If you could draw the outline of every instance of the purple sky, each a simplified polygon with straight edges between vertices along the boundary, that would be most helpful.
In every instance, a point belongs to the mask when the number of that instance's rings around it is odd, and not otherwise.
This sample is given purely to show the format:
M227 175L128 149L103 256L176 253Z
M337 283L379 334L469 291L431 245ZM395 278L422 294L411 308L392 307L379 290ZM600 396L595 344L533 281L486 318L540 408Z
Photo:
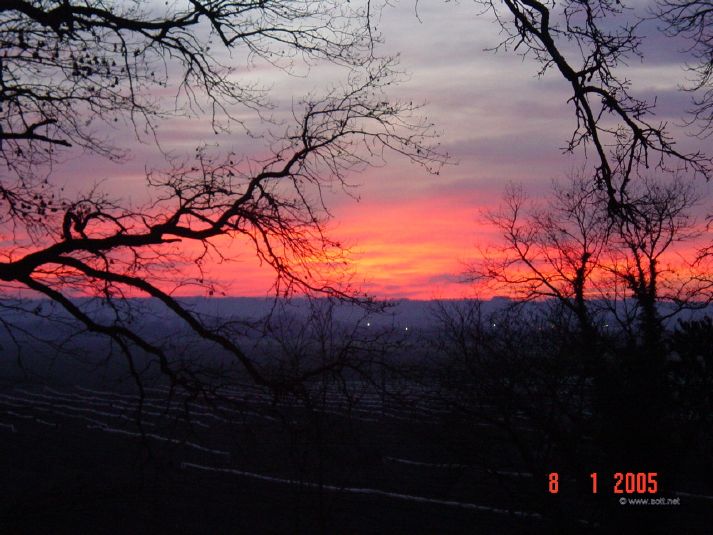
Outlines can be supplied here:
M472 2L404 2L385 8L376 27L386 40L379 52L397 54L408 79L393 89L392 96L424 103L423 113L437 124L444 149L452 156L452 162L436 177L394 155L386 165L351 177L361 201L357 202L338 190L328 200L334 216L333 234L353 247L357 281L378 295L397 297L441 297L467 294L467 288L453 282L478 247L493 239L492 231L480 222L480 210L495 205L507 181L523 182L527 191L537 195L546 191L552 179L562 179L583 164L582 154L565 155L561 152L575 124L567 84L555 71L537 78L538 65L510 51L485 52L499 42L499 27ZM690 98L678 89L686 75L683 66L682 44L663 36L651 22L645 25L644 61L634 58L622 72L631 80L634 95L658 99L657 118L679 125ZM69 189L87 189L87 168L107 192L142 204L147 198L143 168L163 165L153 143L136 144L130 131L121 126L111 134L120 145L132 147L129 159L119 164L75 153L57 173ZM230 59L242 76L270 87L277 120L287 119L290 106L308 91L318 92L341 79L345 73L331 64L297 68L289 75L260 64L246 66L244 56ZM215 135L206 120L177 118L162 123L158 134L163 148L176 155L190 153L200 142L219 143L221 149L254 156L265 148L261 141L248 138L238 131L230 135ZM244 263L240 281L220 266L213 272L231 293L256 295L267 290L269 275L253 266L250 254L233 251ZM685 128L671 127L682 149L701 149L713 152L712 141L687 137ZM249 127L259 133L265 126L246 113ZM637 2L637 12L645 10L646 3Z

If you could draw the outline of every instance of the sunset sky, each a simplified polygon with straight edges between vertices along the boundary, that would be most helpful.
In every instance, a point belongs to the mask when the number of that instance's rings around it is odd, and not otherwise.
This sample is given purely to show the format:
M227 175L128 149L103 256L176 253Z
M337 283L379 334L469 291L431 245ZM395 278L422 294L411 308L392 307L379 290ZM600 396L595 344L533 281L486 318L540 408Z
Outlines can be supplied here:
M443 147L453 159L436 177L394 155L386 165L349 178L359 201L337 190L327 199L334 218L330 225L333 236L350 247L354 282L377 297L430 299L470 295L470 289L459 281L464 265L498 237L481 219L481 211L496 205L508 180L523 183L527 192L536 195L546 191L552 179L562 179L582 164L582 155L563 155L562 149L574 125L567 84L555 72L538 79L536 64L509 51L491 52L483 50L499 43L498 28L489 15L481 16L472 2L402 2L385 10L377 28L386 40L380 52L400 54L400 65L409 78L392 92L393 96L424 103L423 113L437 124ZM677 89L685 77L681 44L661 36L653 23L645 25L644 61L633 58L626 72L636 96L657 97L657 118L679 124L690 97ZM131 148L130 158L119 165L83 155L67 162L59 171L60 181L80 189L78 178L91 168L105 190L140 203L145 197L144 167L160 166L155 145L133 143L130 132L117 131L118 140ZM258 142L241 136L215 136L204 120L173 119L160 126L159 135L163 148L178 153L191 150L201 142L218 143L222 149L245 153L260 150ZM332 67L313 66L310 70L299 69L291 76L258 66L245 70L245 76L272 85L272 98L283 110L307 91L318 91L340 76ZM236 262L212 266L209 274L233 295L265 295L272 282L272 272L258 267L250 250L230 250ZM685 129L673 127L682 148L712 150L712 140L696 140L685 135Z

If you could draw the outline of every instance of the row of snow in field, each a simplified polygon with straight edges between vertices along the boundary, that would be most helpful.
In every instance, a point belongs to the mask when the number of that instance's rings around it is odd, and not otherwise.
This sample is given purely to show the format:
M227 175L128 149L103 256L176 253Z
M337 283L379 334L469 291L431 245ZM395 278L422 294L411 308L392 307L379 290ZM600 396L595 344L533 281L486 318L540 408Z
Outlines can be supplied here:
M17 433L23 422L33 422L54 427L62 425L64 419L84 421L87 429L97 430L107 433L116 434L182 445L191 449L223 456L229 456L229 452L205 446L190 440L180 439L151 431L146 431L146 427L155 428L159 421L151 421L145 416L154 416L159 420L169 415L170 409L161 412L143 409L141 421L129 414L135 412L136 406L110 399L71 393L65 393L46 388L44 393L17 389L11 394L0 394L0 413L15 423L0 423L0 427ZM199 424L206 425L196 419L191 425ZM155 403L147 402L148 406L159 406ZM127 424L133 424L131 429L127 429ZM38 412L42 414L43 418L37 417ZM125 427L119 427L123 422Z
M47 387L41 392L31 390L15 389L12 395L0 395L0 401L35 406L44 411L64 410L64 414L78 419L78 415L96 426L97 421L93 416L139 423L144 427L153 427L167 419L181 420L193 428L212 428L258 420L277 421L286 411L305 408L303 401L295 397L276 398L266 389L246 384L221 389L213 398L207 399L164 387L145 388L145 396L139 401L137 395L77 386L73 391L65 392ZM309 411L365 422L380 422L386 420L431 424L437 422L448 409L428 405L437 401L427 390L411 388L410 399L402 391L397 398L390 393L380 393L367 389L361 383L347 388L329 389L321 399L309 403ZM499 425L496 419L492 422L481 422L474 425L489 427ZM518 427L524 431L535 431L525 426L523 421ZM10 429L14 424L1 422L3 428Z
M246 384L244 390L233 387L223 392L223 398L236 401L235 406L201 401L177 394L168 402L169 389L162 387L146 389L150 393L139 402L135 395L76 386L71 392L47 387L40 391L16 388L10 393L0 393L0 415L5 421L0 422L0 431L16 433L29 423L53 427L61 426L64 419L79 420L90 430L116 435L175 444L225 460L230 460L230 452L186 439L179 439L169 433L162 433L155 429L168 419L185 418L190 425L205 428L215 425L228 425L241 422L246 416L276 420L263 409L276 405L267 391ZM322 489L357 494L367 494L395 499L485 511L537 517L537 513L519 512L491 506L404 494L376 489L341 487L323 484ZM380 397L373 393L367 393L357 401L358 409L352 408L347 412L339 403L346 403L344 391L330 391L326 397L339 409L323 408L324 412L353 417L353 411L379 418L360 418L368 421L380 418L404 418L408 412L393 408L389 411L384 410ZM514 470L489 470L474 466L455 463L435 463L399 457L388 456L383 458L384 462L413 467L417 469L466 469L511 478L534 478L532 473ZM236 475L285 484L299 484L288 479L238 470L228 466L215 466L183 462L184 467ZM696 499L713 500L711 496L682 492L677 495ZM316 487L315 483L299 482L303 486ZM137 418L139 407L141 411L140 430ZM249 405L259 410L246 410L244 405ZM282 405L289 406L289 401L282 401Z
M444 416L451 413L448 401L424 388L412 387L408 390L374 392L373 388L365 387L363 383L347 384L340 388L329 388L324 392L312 393L309 402L309 407L313 411L365 421L380 421L388 419L410 422L434 423ZM269 390L255 385L246 384L239 387L223 387L216 393L220 398L238 403L285 408L304 406L304 400L291 395L276 399ZM148 390L164 395L171 391L165 386ZM486 409L484 404L480 409Z
M203 465L194 463L184 462L181 468L221 473L280 484L292 485L325 491L375 496L411 502L460 508L498 514L503 514L527 518L541 518L540 513L521 511L486 505L407 494L372 488L341 486L294 480L239 470L232 468Z

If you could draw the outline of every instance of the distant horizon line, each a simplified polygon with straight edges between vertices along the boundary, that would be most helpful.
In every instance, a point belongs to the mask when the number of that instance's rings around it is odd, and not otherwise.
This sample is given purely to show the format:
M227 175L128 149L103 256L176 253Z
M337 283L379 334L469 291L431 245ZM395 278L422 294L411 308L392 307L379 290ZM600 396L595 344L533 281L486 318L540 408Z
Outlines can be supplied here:
M383 303L414 302L455 302L478 301L484 302L503 301L530 303L540 303L559 300L559 298L550 296L536 299L523 299L502 295L495 295L490 297L449 297L437 298L387 297L381 298L373 296L348 298L335 298L339 301L346 303L362 300ZM282 300L286 301L293 300L306 300L311 297L305 295L281 296L220 295L183 295L170 297L176 301L187 300L221 301L238 299L267 301ZM0 296L0 300L4 298L9 300L20 301L56 301L46 296L27 297L7 296ZM119 300L162 300L154 296L131 296L122 298ZM106 298L99 296L83 296L66 296L72 300L101 300ZM700 300L693 299L688 303L693 306L699 305L711 306L713 303L705 303L706 299ZM607 301L604 297L587 298L584 300L588 302ZM635 297L625 297L616 301L634 301ZM329 299L328 295L312 297L314 299ZM659 305L669 304L663 301ZM688 308L683 305L683 309Z

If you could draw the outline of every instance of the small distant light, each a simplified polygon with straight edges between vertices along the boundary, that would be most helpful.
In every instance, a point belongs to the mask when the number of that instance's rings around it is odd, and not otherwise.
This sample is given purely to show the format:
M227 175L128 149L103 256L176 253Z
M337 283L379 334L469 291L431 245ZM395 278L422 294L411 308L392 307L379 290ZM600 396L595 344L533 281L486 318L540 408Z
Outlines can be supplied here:
M494 323L493 322L492 327L496 327L496 323Z
M405 327L405 331L408 331L408 327Z
M367 327L370 327L371 325L371 323L369 322L367 322Z

